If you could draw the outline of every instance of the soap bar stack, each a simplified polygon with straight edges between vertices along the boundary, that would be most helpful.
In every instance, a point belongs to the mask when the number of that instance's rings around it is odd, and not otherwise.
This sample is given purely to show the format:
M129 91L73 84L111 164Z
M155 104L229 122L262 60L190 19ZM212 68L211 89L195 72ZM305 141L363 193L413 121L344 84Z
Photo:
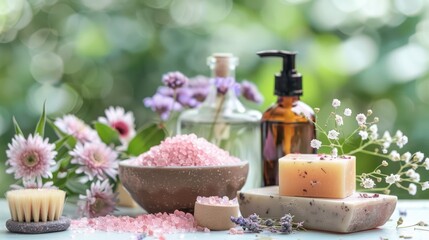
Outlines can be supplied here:
M304 221L304 227L310 229L344 233L348 233L370 229L383 225L390 217L396 207L397 197L388 195L355 193L355 157L349 156L334 158L328 155L304 154L289 154L279 160L279 186L261 188L238 192L238 198L242 215L246 217L253 213L265 218L279 218L288 213L294 215L297 222Z
M354 156L334 157L328 155L314 154L289 154L279 160L279 195L284 196L313 197L324 198L345 198L352 195L355 191L356 186L355 182L356 176L356 160Z

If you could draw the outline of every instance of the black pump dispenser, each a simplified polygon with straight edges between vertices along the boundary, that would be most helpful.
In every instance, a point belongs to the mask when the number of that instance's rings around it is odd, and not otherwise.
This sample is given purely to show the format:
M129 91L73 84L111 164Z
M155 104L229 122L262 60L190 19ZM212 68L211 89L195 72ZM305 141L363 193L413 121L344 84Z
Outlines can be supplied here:
M267 51L261 51L257 53L260 57L281 57L283 60L283 68L280 73L275 75L275 89L274 93L278 96L300 96L303 94L302 87L302 76L295 68L295 60L296 52L292 52L279 50L269 50Z

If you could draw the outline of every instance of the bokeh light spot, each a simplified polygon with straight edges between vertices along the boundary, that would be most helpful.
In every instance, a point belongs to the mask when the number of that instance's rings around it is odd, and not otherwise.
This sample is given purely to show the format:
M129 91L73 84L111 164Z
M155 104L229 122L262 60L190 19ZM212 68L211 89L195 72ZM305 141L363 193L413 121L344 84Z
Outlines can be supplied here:
M30 67L31 73L35 80L41 83L53 83L58 82L61 78L63 74L63 70L64 66L62 58L55 53L51 52L43 52L36 55L32 58Z

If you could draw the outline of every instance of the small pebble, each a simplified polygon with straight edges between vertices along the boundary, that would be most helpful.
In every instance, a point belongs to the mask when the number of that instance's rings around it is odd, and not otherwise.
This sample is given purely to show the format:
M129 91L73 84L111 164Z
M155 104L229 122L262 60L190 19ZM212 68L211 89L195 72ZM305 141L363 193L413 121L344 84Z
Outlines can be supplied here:
M8 220L6 223L6 228L11 232L17 233L34 234L39 234L44 233L64 231L68 229L70 225L71 220L69 218L65 217L60 217L60 219L55 221L39 222L28 222L30 223L24 222L17 222L12 220Z

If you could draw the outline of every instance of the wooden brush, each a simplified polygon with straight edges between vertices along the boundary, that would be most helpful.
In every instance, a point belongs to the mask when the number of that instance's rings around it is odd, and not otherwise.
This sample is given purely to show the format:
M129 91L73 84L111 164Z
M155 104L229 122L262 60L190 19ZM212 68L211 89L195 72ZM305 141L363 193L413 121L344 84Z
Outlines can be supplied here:
M59 220L63 211L65 199L65 191L54 189L22 189L20 190L16 190L8 191L6 195L8 202L12 220L18 222L36 222L34 223Z

